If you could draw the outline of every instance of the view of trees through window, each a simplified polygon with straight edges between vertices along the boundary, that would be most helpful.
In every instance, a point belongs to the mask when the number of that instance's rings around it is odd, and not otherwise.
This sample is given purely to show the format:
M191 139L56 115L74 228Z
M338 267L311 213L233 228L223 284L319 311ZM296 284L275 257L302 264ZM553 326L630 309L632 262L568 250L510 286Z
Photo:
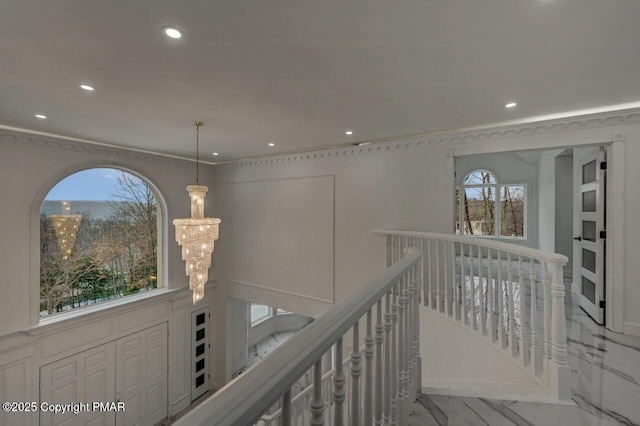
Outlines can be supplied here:
M45 316L157 288L158 284L158 205L154 193L141 179L129 173L114 169L89 169L72 175L61 181L50 191L42 205L40 219L40 315Z
M498 184L494 175L487 171L479 170L470 173L465 179L462 187L456 189L456 233L460 234L462 228L464 235L484 235L491 236L524 237L525 227L524 219L525 215L526 190L524 185Z

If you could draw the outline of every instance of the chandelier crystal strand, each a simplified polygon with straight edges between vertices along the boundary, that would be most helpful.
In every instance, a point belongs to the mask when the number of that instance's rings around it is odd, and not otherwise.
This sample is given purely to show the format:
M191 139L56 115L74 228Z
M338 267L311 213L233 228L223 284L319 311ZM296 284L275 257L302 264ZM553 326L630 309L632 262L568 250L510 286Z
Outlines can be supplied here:
M51 215L50 217L57 237L59 249L62 255L62 259L66 260L71 256L80 224L82 216L78 214L74 215L70 215L71 207L71 203L68 201L62 201L61 204L62 215Z
M186 188L189 194L191 202L191 218L173 220L176 233L176 241L182 248L182 259L186 262L185 269L186 274L189 278L189 286L193 293L193 303L195 304L204 297L204 287L208 279L208 271L211 266L211 255L214 249L214 241L218 239L220 218L204 218L204 200L209 187L198 184L199 164L199 128L203 123L195 121L192 123L196 128L196 185L190 185Z

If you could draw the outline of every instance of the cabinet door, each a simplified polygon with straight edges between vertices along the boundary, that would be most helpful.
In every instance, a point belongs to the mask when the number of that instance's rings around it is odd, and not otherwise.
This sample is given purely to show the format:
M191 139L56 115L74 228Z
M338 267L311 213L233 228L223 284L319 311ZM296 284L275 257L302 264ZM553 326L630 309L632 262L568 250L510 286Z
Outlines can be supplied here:
M117 425L154 425L167 417L167 324L163 323L123 338L116 340L116 399L125 403L125 410L116 414Z
M86 403L99 402L113 402L115 398L115 342L111 342L61 360L42 366L40 370L40 402L52 404ZM41 426L58 425L115 425L115 414L111 412L89 411L81 411L76 415L72 412L61 414L55 414L43 411L40 412L40 422Z

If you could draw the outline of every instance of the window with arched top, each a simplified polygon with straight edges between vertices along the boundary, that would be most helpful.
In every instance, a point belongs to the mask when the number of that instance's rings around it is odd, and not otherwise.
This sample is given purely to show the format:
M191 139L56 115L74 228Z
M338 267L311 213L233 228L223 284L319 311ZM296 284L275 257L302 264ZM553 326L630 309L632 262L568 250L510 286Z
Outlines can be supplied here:
M75 173L58 182L46 196L40 211L40 317L93 305L102 302L158 289L158 253L160 245L161 214L157 196L144 180L127 171L111 168L92 168Z
M456 188L456 234L499 237L526 238L526 184L509 184L499 183L496 177L490 170L474 170L463 179L462 186Z

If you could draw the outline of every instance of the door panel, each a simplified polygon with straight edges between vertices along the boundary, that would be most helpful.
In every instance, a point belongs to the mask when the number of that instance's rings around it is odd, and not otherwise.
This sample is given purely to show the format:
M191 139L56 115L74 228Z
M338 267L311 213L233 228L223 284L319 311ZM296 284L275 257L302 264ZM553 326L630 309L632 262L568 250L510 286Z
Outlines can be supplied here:
M90 403L94 401L115 401L115 341L100 346L43 366L40 370L40 401L52 404L68 404L72 402ZM40 411L40 424L44 426L55 425L115 425L115 416L113 412L87 411L79 412L77 416L72 412L62 414Z
M599 325L604 323L604 309L601 305L605 298L604 279L604 268L605 242L601 231L605 232L605 172L600 166L606 159L606 151L604 147L599 147L588 152L581 158L579 171L581 175L578 182L582 182L578 189L579 223L577 240L574 246L574 259L581 259L578 269L578 276L573 280L579 284L581 290L580 305Z
M117 414L116 420L118 425L154 425L167 417L167 325L164 323L120 339L116 341L117 364L116 369L116 394L118 401L125 402L126 410Z

